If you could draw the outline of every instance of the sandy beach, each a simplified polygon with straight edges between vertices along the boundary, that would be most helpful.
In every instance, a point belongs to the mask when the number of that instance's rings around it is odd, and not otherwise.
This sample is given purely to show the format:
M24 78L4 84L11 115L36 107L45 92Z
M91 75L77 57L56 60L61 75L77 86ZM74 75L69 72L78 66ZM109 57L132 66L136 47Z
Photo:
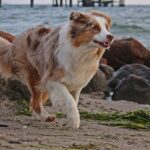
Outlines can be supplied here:
M66 118L58 118L55 123L51 124L42 122L37 120L33 117L15 115L15 102L7 100L0 100L0 125L1 123L0 132L0 149L3 150L65 150L125 150L150 150L150 132L146 130L142 130L124 129L124 128L101 125L99 121L93 120L89 120L81 119L81 125L79 130L73 130L66 126ZM97 112L101 111L110 112L125 112L132 111L138 109L149 109L149 106L136 104L136 103L124 101L111 101L101 100L101 93L94 93L90 94L81 94L80 99L79 107L80 111L89 112ZM48 106L45 108L50 112L54 112L57 110L54 110Z

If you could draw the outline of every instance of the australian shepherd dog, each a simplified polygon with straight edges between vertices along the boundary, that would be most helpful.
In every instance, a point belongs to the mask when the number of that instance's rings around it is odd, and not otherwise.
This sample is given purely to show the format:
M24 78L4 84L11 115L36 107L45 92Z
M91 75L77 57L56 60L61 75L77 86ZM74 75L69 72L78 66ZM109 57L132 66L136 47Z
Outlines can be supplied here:
M45 121L50 122L54 121L55 117L47 113L43 106L44 103L46 102L48 98L51 100L53 105L60 103L64 104L68 120L69 120L71 127L77 129L80 125L80 117L79 112L77 107L81 90L85 87L92 78L96 72L99 66L100 59L105 51L105 49L109 47L113 39L112 35L109 31L111 25L111 21L110 17L100 12L94 11L87 13L83 13L78 11L74 11L70 13L69 18L66 23L53 29L47 28L43 26L39 26L31 28L24 32L19 36L11 43L3 38L0 38L0 71L5 77L10 78L16 79L20 81L26 85L31 93L31 99L30 104L31 108L41 119Z

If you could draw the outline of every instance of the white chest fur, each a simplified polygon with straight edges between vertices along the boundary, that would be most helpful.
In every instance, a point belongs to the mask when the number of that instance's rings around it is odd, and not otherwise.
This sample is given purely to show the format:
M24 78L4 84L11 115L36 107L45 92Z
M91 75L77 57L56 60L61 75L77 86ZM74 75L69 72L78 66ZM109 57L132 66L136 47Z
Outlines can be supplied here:
M69 90L69 91L73 91L79 89L80 89L86 86L90 80L91 80L95 73L98 67L98 65L92 65L94 66L86 64L84 65L80 65L80 63L75 67L77 68L72 67L75 69L70 69L70 71L66 73L63 79L62 78L62 82L66 84Z
M75 90L81 88L83 88L89 82L96 72L97 69L99 64L99 58L95 56L97 49L90 48L85 45L81 46L79 47L81 48L73 47L67 33L68 31L68 27L66 24L60 32L59 45L57 51L57 56L58 62L61 68L63 68L65 72L65 76L60 80L65 84L66 84L69 90Z
M68 51L61 51L58 56L59 63L61 67L65 70L65 75L62 79L61 81L65 84L66 84L69 90L75 90L81 88L82 88L87 85L87 84L91 79L94 75L97 69L99 64L99 60L97 57L93 57L93 52L86 51L86 49L81 50L72 48L72 52ZM95 52L96 54L96 50L94 50Z

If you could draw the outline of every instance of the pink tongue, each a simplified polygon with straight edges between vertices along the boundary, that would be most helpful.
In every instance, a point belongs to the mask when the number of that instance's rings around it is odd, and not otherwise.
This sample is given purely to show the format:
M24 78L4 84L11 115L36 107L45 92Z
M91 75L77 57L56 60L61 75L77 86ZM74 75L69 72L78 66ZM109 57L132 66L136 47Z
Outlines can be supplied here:
M99 44L104 46L107 47L108 45L108 43L106 42L98 42Z
M94 40L96 41L94 42L102 46L107 47L108 47L109 43L107 42L103 42Z

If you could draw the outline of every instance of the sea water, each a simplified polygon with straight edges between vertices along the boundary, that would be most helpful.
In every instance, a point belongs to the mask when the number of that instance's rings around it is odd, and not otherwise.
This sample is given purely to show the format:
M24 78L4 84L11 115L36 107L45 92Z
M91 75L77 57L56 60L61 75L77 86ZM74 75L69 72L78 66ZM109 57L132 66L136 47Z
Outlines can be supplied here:
M19 34L28 28L41 24L44 24L53 27L59 24L63 24L64 22L68 20L69 13L73 10L77 10L85 12L88 12L93 9L104 12L111 16L112 20L112 27L111 31L115 36L119 38L122 37L133 37L140 41L144 44L144 46L150 49L150 6L136 6L116 7L118 6L112 7L93 7L95 8L90 7L86 8L74 6L75 7L54 7L47 5L35 5L35 7L30 9L29 5L4 5L0 10L0 30L6 31L11 33L15 35Z

